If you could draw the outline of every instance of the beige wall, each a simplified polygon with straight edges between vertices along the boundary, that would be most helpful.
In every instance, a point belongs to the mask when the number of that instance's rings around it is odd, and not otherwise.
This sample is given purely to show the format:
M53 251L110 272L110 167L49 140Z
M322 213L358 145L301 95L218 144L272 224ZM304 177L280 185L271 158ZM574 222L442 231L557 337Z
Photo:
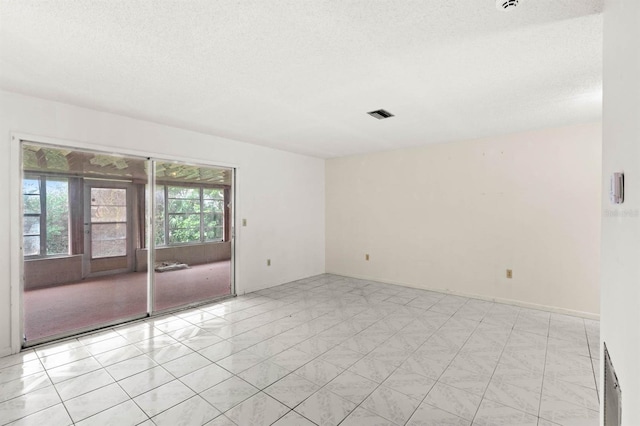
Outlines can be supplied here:
M605 5L604 22L604 58L603 185L601 305L601 338L606 344L619 380L622 394L622 426L640 426L640 78L640 2L636 0L607 0ZM608 192L610 175L615 172L625 172L625 199L623 204L614 205L609 201Z
M490 138L328 160L326 166L326 272L406 284L422 288L446 290L470 295L509 300L590 314L599 313L599 291L601 126L597 123ZM513 269L513 279L506 279L506 268ZM364 261L368 252L371 261Z

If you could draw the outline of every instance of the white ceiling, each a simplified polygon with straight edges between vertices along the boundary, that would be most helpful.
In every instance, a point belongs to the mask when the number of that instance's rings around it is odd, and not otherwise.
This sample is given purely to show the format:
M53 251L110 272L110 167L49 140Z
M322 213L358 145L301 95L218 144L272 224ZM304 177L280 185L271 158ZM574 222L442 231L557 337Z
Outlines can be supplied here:
M480 137L601 119L602 77L602 0L525 0L512 12L497 11L494 0L203 0L197 1L125 0L0 0L0 85L2 89L118 113L262 145L326 158L382 150ZM365 114L382 107L397 116L379 121Z

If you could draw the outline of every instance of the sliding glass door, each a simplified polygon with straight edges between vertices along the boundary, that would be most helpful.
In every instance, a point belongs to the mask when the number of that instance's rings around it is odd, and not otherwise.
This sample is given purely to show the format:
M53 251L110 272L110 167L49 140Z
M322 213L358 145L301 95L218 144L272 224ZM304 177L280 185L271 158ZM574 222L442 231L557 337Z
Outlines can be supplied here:
M155 165L154 214L155 231L154 276L154 310L161 311L231 294L231 269L232 247L231 241L232 173L230 169L157 161Z
M151 315L155 313L206 302L232 293L232 247L233 169L228 169L150 160L146 158L88 151L22 141L23 302L25 346L39 343ZM148 294L155 295L152 301L147 300Z
M136 272L134 263L135 249L139 242L136 231L142 225L135 214L137 210L134 182L144 185L147 181L148 160L142 158L90 152L46 145L22 142L23 194L23 275L24 339L27 344L36 343L147 315L147 274Z

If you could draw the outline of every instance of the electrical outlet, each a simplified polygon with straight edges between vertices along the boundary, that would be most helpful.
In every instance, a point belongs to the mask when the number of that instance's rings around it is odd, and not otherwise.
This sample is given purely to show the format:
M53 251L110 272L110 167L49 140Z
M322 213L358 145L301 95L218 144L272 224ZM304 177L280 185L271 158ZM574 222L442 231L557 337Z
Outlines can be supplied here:
M368 261L370 260L370 258L369 254L365 254L365 260Z
M271 266L271 259L267 259L267 266Z
M513 273L511 269L507 269L506 272L506 278L510 279L513 278Z
M243 217L242 222L242 226L246 227L247 225L247 219L244 219Z

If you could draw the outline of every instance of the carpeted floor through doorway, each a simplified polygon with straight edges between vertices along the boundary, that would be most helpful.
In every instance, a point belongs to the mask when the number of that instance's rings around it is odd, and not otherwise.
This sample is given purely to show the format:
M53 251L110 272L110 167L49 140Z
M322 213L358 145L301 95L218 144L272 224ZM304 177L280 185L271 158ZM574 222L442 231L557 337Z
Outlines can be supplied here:
M113 322L122 319L144 316L147 311L147 272L134 272L123 274L87 279L80 282L26 291L24 293L25 332L27 341L31 341ZM155 310L162 310L207 300L230 294L230 261L222 261L209 264L192 266L188 269L159 273L155 274Z

